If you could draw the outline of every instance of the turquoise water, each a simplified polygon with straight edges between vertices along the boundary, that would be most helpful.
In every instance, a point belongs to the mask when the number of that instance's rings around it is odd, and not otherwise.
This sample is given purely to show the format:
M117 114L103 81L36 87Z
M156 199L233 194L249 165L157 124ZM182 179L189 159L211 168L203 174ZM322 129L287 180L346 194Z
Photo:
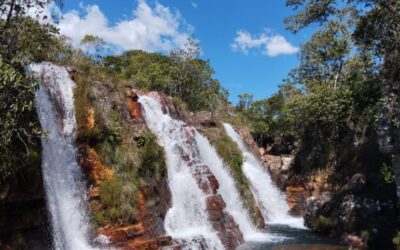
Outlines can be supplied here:
M237 249L244 250L346 250L347 247L340 245L338 241L313 233L309 230L305 229L292 228L286 225L270 225L268 231L272 236L272 240L268 242L249 242L242 245Z

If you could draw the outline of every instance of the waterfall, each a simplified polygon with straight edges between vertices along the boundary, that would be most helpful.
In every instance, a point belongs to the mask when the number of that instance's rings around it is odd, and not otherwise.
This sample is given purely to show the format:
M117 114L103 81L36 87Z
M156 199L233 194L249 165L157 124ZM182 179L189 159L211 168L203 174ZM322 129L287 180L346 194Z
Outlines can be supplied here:
M196 140L198 145L201 158L210 168L210 169L219 181L219 192L226 203L226 208L238 224L246 241L263 241L267 240L268 236L267 234L259 232L252 223L247 211L244 208L237 188L234 179L230 174L223 160L220 158L215 149L203 135L196 133Z
M33 64L28 67L28 71L34 74L41 79L42 83L35 94L35 101L38 115L43 132L42 141L42 168L49 212L50 214L53 238L53 247L57 250L85 250L94 249L88 242L88 235L90 227L85 204L86 199L85 195L81 169L77 162L76 150L74 146L74 139L76 126L73 93L74 83L70 78L65 68L54 65L50 63L42 63L38 64Z
M261 206L263 215L267 220L267 224L286 224L295 227L304 228L302 219L293 217L289 215L289 208L285 196L274 184L269 174L266 170L251 152L247 148L239 135L230 124L224 123L224 127L228 135L239 147L242 151L244 158L243 171L247 179L249 180L257 201Z
M172 197L172 207L168 210L165 220L165 227L167 234L178 240L182 240L185 244L189 244L188 249L200 249L201 247L197 245L194 239L204 239L210 249L222 249L224 248L216 232L213 228L208 218L208 213L206 209L206 194L201 190L192 174L191 160L196 160L199 158L196 150L188 140L195 132L192 128L187 126L184 122L171 118L168 113L164 114L162 105L156 96L140 96L139 100L143 107L144 111L144 117L149 128L156 135L161 146L164 148L168 170L168 181Z

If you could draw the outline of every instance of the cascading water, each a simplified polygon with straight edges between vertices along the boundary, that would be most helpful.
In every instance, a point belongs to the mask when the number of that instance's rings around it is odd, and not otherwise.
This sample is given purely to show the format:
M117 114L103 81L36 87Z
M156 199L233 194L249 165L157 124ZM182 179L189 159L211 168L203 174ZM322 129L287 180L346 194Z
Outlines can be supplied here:
M74 83L70 78L65 68L48 63L32 64L28 67L28 71L34 74L42 80L42 84L35 94L35 101L40 122L44 133L42 137L42 168L49 210L51 219L54 249L59 250L89 250L94 249L88 242L88 234L90 228L85 203L84 186L82 180L82 175L81 170L76 160L76 151L74 145L74 138L76 126L73 93Z
M159 142L165 151L166 161L168 168L168 181L172 197L172 206L168 211L165 220L165 227L167 234L178 240L182 240L186 244L188 249L195 249L200 248L194 240L197 239L204 239L209 249L222 249L224 248L216 232L209 221L206 206L206 194L202 192L192 174L190 160L197 159L198 155L194 148L188 142L188 136L192 135L194 130L181 121L173 119L167 114L163 113L163 108L156 96L141 96L139 100L143 107L144 111L144 117L150 130L156 134ZM189 159L183 159L183 155L187 155Z
M252 223L247 211L243 207L242 202L234 181L222 159L220 158L215 149L203 135L196 133L196 139L202 161L209 166L211 170L219 182L219 189L218 191L221 195L226 203L226 209L234 218L243 233L244 239L247 241L263 241L267 240L268 236L267 234L259 232Z
M224 127L226 132L237 144L242 151L245 160L243 166L243 171L246 177L249 181L251 185L257 201L262 207L263 216L267 219L267 224L286 224L295 227L304 228L303 224L303 220L289 215L289 208L284 194L277 189L272 180L269 174L261 164L249 150L245 146L240 136L233 128L230 124L224 123Z

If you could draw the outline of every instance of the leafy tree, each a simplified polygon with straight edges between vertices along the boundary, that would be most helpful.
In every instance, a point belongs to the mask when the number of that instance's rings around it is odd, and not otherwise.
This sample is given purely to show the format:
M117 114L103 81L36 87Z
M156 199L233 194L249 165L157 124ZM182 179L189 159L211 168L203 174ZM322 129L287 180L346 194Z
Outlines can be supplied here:
M361 113L369 115L367 119L358 119L359 123L352 125L356 127L361 123L370 121L371 113L366 111L366 107L372 106L378 121L377 125L378 139L382 152L397 155L394 159L397 186L400 186L400 142L399 138L400 130L400 95L399 91L400 81L400 32L400 0L361 0L339 1L330 0L326 1L306 0L286 0L287 4L299 12L286 20L289 29L295 32L313 23L326 24L339 19L341 14L347 11L352 14L352 25L349 31L356 48L359 52L357 56L347 61L354 64L349 65L348 69L353 68L357 64L366 68L364 76L360 75L361 70L356 74L349 72L346 78L350 90L365 96L351 94L355 101L355 106L359 112L362 105L367 105ZM368 75L372 77L375 82L364 79L360 87L360 80ZM400 188L397 191L400 198ZM377 88L381 93L376 93ZM380 109L378 113L376 106ZM379 103L376 97L380 98Z
M215 112L220 102L226 102L227 98L227 94L226 90L222 88L218 80L213 78L213 70L208 61L205 61L198 58L200 51L197 43L193 40L189 40L189 43L182 49L173 52L168 56L163 55L156 53L150 53L142 51L126 51L120 56L108 56L102 61L107 71L111 74L115 74L131 80L136 87L151 90L161 91L170 96L177 97L186 102L191 110L195 111L203 109Z
M34 92L38 83L33 79L27 78L8 64L0 57L0 120L1 127L0 132L0 185L11 175L17 172L31 154L31 147L35 145L35 141L39 132L39 127L35 117L34 96Z
M237 107L237 109L239 112L244 111L250 108L250 106L252 103L253 99L253 95L248 93L243 93L245 94L240 94L238 95L239 101Z
M34 105L34 95L37 85L36 80L26 75L24 69L25 65L32 62L47 60L58 61L64 60L68 53L68 49L59 40L55 35L57 31L52 25L39 22L39 20L27 16L28 12L32 12L33 9L37 10L37 15L45 19L47 17L42 15L45 7L51 1L34 0L30 1L14 0L5 0L0 2L0 14L4 19L0 19L0 104L0 187L6 179L15 174L23 168L34 164L33 156L37 153L39 143L38 136L40 130Z
M99 62L102 58L103 56L109 49L106 42L101 38L97 36L89 35L85 35L83 39L81 40L80 44L81 48L85 51L87 55L92 56L96 62Z

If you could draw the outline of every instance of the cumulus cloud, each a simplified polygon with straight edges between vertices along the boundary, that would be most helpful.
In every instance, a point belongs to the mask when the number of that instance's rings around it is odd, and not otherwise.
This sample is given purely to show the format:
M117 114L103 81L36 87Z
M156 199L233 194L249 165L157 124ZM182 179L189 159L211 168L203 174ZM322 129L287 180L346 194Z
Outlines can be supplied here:
M248 54L250 50L254 50L261 51L261 53L268 56L273 57L280 55L287 55L297 53L299 49L286 40L286 38L278 34L271 34L271 32L265 32L257 36L252 35L247 30L243 30L238 31L233 43L231 44L231 48L235 51L240 52L244 54Z
M120 49L124 50L137 49L148 51L169 51L173 49L182 47L186 42L192 32L192 27L185 22L178 11L172 11L167 7L161 4L157 3L153 6L148 5L145 0L139 0L137 7L132 12L132 16L111 25L108 19L101 10L98 5L81 6L80 10L73 10L63 14L62 18L57 25L61 34L69 37L72 41L73 45L78 46L82 38L86 35L92 35L97 36Z

